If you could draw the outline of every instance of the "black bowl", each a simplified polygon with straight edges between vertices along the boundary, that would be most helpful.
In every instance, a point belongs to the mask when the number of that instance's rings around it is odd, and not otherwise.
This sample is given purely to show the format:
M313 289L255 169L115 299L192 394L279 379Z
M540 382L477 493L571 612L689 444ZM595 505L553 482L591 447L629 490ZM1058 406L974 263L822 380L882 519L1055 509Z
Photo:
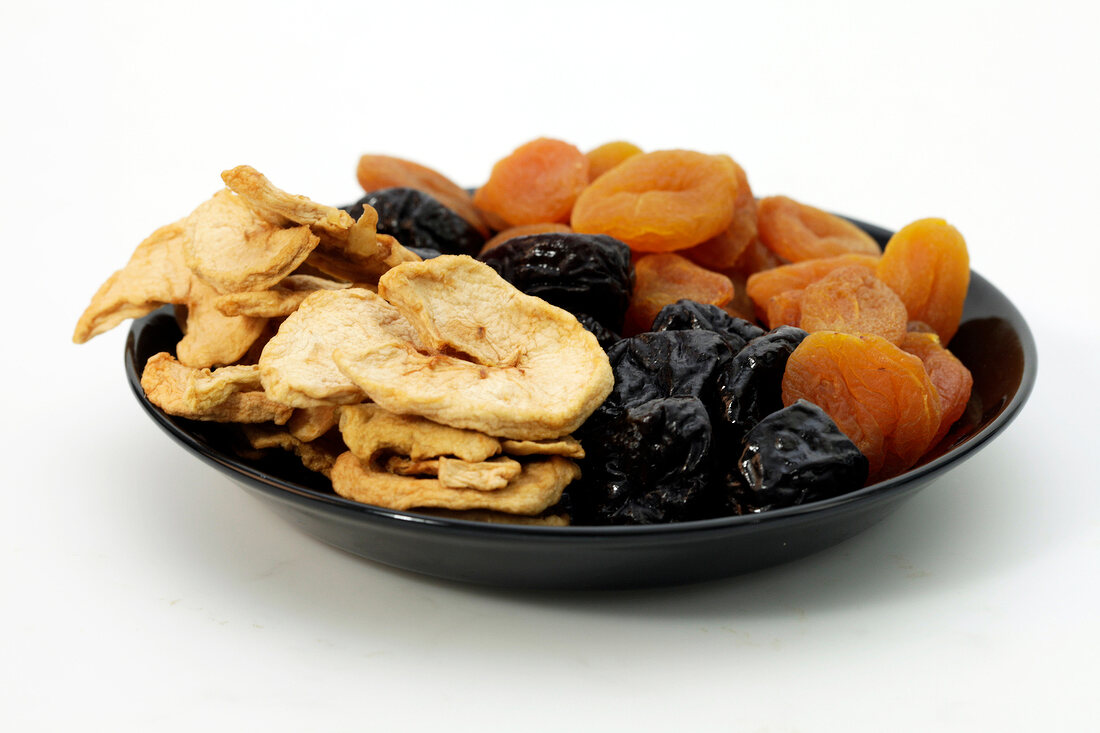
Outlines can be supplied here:
M181 332L169 307L134 322L125 347L125 366L132 390L153 421L181 445L269 504L276 513L324 542L366 558L408 570L454 580L516 588L614 588L668 585L715 579L794 560L852 537L893 511L900 503L975 453L1006 427L1024 404L1036 379L1037 351L1027 323L1010 301L979 274L972 273L963 322L949 346L974 374L974 389L966 412L942 443L920 465L897 477L839 497L758 514L662 525L597 527L552 527L487 524L435 517L359 504L338 496L323 477L303 469L296 459L277 450L254 460L236 452L240 439L235 426L197 422L167 415L148 401L140 385L140 373L149 356L161 351L173 353ZM856 222L884 245L890 231Z

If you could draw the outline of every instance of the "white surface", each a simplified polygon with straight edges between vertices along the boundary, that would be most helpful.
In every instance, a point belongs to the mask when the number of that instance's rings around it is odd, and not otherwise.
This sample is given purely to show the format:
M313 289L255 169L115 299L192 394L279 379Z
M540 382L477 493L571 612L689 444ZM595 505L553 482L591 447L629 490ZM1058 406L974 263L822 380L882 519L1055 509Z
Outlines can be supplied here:
M1097 729L1099 535L1097 489L1098 261L1100 19L1093 3L952 3L702 4L680 2L610 7L591 2L417 7L395 1L283 11L268 4L111 4L107 7L32 3L0 5L3 291L3 430L0 638L0 729L79 730L102 723L115 730L578 729L805 731L1072 731ZM758 194L782 193L892 227L932 214L948 218L969 240L973 266L1017 303L1035 330L1041 356L1039 383L1025 411L1000 439L866 534L802 562L723 582L650 592L568 594L504 592L437 582L358 560L306 537L169 441L139 410L122 376L123 327L79 348L69 343L72 327L94 290L153 228L182 216L220 186L220 170L249 162L289 189L337 204L358 197L353 165L362 151L417 158L470 185L483 181L493 161L538 134L562 137L586 149L609 139L730 153L744 165Z

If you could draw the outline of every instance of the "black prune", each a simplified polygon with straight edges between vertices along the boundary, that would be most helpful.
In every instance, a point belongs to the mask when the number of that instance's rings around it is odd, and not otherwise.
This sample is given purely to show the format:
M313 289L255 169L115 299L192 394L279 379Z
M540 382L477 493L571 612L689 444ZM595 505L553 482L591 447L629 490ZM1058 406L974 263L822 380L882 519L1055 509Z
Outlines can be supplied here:
M783 408L781 384L788 357L807 335L806 331L790 326L781 326L748 342L732 359L731 368L721 377L718 387L723 415L727 425L726 433L731 441L739 441L752 427L769 414Z
M743 512L757 512L836 496L862 487L868 476L868 461L854 444L819 407L805 400L801 400L790 406L776 411L759 421L745 436L743 450L738 465L742 483L734 489L736 498Z
M709 467L712 429L707 409L695 396L655 399L622 410L611 419L599 439L587 443L580 484L570 491L573 521L578 524L642 524L689 520L700 516L699 507L714 504L706 496L711 492Z
M427 193L409 188L394 187L368 193L354 204L343 207L356 221L361 216L365 205L372 206L378 213L377 232L394 236L404 247L434 250L444 254L461 254L476 255L487 240L477 230L458 214Z
M580 313L575 315L578 321L589 331L595 335L599 344L605 351L623 338L620 335L610 330L593 317L587 314Z
M574 314L583 313L591 316L613 332L621 332L625 314L633 290L634 274L629 247L618 240L605 235L570 233L541 233L513 238L485 252L480 258L522 292L541 298Z
M685 330L707 330L719 333L734 352L739 351L749 341L765 334L763 329L743 319L734 317L716 306L685 299L661 308L650 329L652 331Z

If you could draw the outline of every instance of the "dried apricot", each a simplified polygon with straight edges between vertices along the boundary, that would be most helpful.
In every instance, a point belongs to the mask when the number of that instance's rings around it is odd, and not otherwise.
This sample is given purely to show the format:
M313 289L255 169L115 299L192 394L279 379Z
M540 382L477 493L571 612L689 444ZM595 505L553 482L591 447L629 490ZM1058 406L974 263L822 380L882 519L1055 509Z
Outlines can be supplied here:
M684 256L705 267L715 270L724 270L734 267L744 251L757 237L757 204L743 168L728 156L721 155L716 157L725 161L732 167L738 186L735 200L733 217L728 227L714 237L681 252Z
M604 173L618 165L629 158L642 153L642 149L631 143L623 141L615 141L601 145L585 154L589 162L589 180L593 181Z
M470 195L462 188L445 176L432 169L408 160L384 155L369 154L361 156L357 168L357 179L366 192L397 187L412 188L429 194L463 218L484 236L489 237L489 230L471 201Z
M734 294L732 282L727 277L700 267L683 257L672 253L648 254L635 262L635 283L630 305L627 311L624 333L628 335L648 331L654 319L663 307L683 299L693 300L700 303L721 306L729 302Z
M935 333L909 332L899 344L903 350L920 358L938 394L942 411L941 424L931 445L937 445L954 424L965 412L973 384L973 378L966 366L947 349L943 345Z
M870 462L870 483L897 475L914 465L932 444L940 426L942 414L938 395L920 359L879 336L847 334L823 331L811 334L797 347L788 360L782 383L783 404L789 406L802 398L821 407L860 449Z
M574 146L561 140L539 138L521 146L494 165L489 180L474 194L474 204L480 210L494 215L511 227L544 222L568 222L576 198L588 184L588 159Z
M799 327L802 319L802 301L805 291L804 289L795 289L782 292L769 299L766 308L766 316L764 320L770 330L785 325Z
M774 196L761 199L758 204L758 225L760 239L770 250L789 262L798 262L810 259L828 257L849 253L877 255L881 252L874 239L857 226L837 216L783 196Z
M789 290L801 289L822 278L838 268L856 266L861 267L873 275L879 258L866 255L842 255L835 257L809 260L793 264L784 265L756 272L749 276L746 286L747 293L754 303L759 316L763 317L771 298Z
M531 234L548 233L569 233L573 231L568 225L554 222L543 222L507 228L499 232L487 241L481 250L480 255L507 241L514 238Z
M860 266L839 268L806 287L801 298L801 319L799 326L807 332L836 331L853 334L875 334L897 344L906 336L908 318L906 308L898 296L884 283Z
M730 270L747 278L757 273L768 271L788 264L762 244L758 237L751 242L740 255Z
M640 252L663 252L688 248L714 237L727 228L732 220L737 191L737 182L733 167L719 157L686 150L667 150L640 154L629 158L589 185L578 198L572 214L572 227L578 232L607 234L627 243L633 249Z
M959 231L942 219L929 218L916 221L902 228L889 240L877 268L877 275L897 293L908 309L911 318L925 322L933 328L945 344L950 342L959 325L969 283L969 257L965 241Z

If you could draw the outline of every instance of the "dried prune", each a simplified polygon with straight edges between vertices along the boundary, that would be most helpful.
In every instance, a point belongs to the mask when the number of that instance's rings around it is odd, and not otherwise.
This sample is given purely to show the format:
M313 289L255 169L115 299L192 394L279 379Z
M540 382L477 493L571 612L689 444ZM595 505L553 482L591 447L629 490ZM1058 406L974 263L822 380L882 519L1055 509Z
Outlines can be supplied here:
M708 330L720 335L733 352L740 351L749 341L763 335L766 331L743 319L732 316L716 306L683 299L661 309L652 325L651 331Z
M511 239L532 234L547 233L569 233L573 231L568 225L560 223L544 222L508 228L497 233L486 242L481 251L483 253L488 251Z
M580 486L570 492L573 521L578 524L643 524L697 519L713 503L709 469L712 432L711 421L705 406L699 399L691 396L653 399L627 408L615 414L597 440L588 441L585 446L587 457L582 463L582 480Z
M763 418L783 407L782 384L788 358L807 336L806 332L792 326L782 326L748 342L739 352L732 356L730 368L719 377L718 385L723 417L726 423L725 433L733 440L739 440Z
M541 298L572 313L587 313L612 331L620 332L633 289L634 276L629 247L608 236L570 233L543 233L514 238L484 253L481 259L522 292Z
M837 426L820 407L804 400L800 400L765 417L747 433L738 466L742 481L733 493L743 512L755 512L829 498L860 488L867 479L868 462L856 446Z
M430 195L412 188L389 188L369 193L355 203L343 208L354 218L358 218L366 204L378 211L377 233L392 235L405 247L435 250L444 254L464 254L475 255L485 243L484 237L465 219Z
M574 314L579 322L596 337L599 344L605 351L614 344L621 340L621 336L608 328L601 323L594 317L584 313Z

